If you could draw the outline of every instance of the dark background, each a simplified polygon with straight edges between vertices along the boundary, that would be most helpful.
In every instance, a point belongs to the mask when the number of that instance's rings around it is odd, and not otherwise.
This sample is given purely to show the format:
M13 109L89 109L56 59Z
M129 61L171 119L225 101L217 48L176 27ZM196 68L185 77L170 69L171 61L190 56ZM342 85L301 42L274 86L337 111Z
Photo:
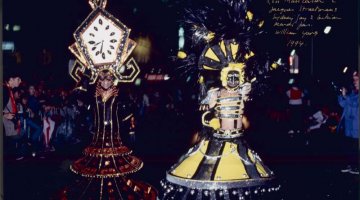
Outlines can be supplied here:
M22 55L22 61L16 65L12 52L4 52L4 71L14 67L22 70L24 79L31 81L50 80L47 86L66 86L70 88L75 84L68 74L68 61L75 58L67 48L74 42L72 34L91 11L87 0L38 0L34 1L14 0L5 0L3 6L3 41L15 41L16 51ZM340 153L343 147L339 145L340 136L329 133L311 146L306 146L303 136L291 138L286 136L285 124L273 124L269 122L257 127L257 134L250 134L249 142L275 172L281 182L287 196L286 200L323 200L327 199L342 200L358 199L358 176L339 173L346 163ZM191 7L193 0L108 0L107 10L133 30L129 38L148 36L152 43L150 62L140 64L141 77L155 69L161 69L165 73L176 73L175 66L168 58L177 54L178 30L185 8ZM133 175L137 178L148 182L160 190L159 181L165 177L165 172L191 146L190 142L200 118L199 112L194 114L195 106L189 107L190 100L186 99L184 105L184 116L174 116L174 114L153 113L138 126L135 152L145 163L144 168ZM304 81L316 79L341 81L343 67L357 68L358 46L358 0L338 0L339 10L342 21L334 25L329 35L322 34L314 39L314 75L310 75L311 49L310 44L297 50L300 60L301 76ZM69 184L73 175L68 166L82 155L82 151L88 143L84 142L83 146L76 145L58 146L55 153L45 158L27 158L19 162L8 156L5 161L4 182L7 199L47 199L60 189ZM292 48L286 46L286 40L282 37L274 36L272 27L266 26L266 34L253 39L257 49L269 53L276 61L280 56L286 62ZM52 53L52 62L44 66L40 60L41 51L45 48ZM18 23L21 27L20 32L6 31L5 24L13 25ZM185 82L153 85L150 87L159 87L165 85L172 90ZM186 38L186 48L190 48L190 38ZM267 7L259 7L259 11L266 11ZM321 93L324 98L333 98ZM265 4L258 0L259 5Z
M9 24L11 29L12 25L17 24L21 26L21 30L17 32L4 30L4 41L14 41L16 49L22 56L22 63L17 66L35 76L33 72L36 72L38 76L44 75L63 74L67 73L68 60L74 58L67 48L74 40L72 35L75 30L91 11L91 9L86 0L78 0L48 1L44 0L32 1L9 0L4 2L3 25ZM176 55L178 42L178 30L183 14L184 9L191 7L194 1L164 0L153 0L149 1L139 0L108 0L107 10L133 30L129 38L136 38L140 36L149 36L152 44L150 62L139 65L145 74L153 68L161 68L167 72L172 72L174 68L169 60L170 56ZM344 19L332 24L331 33L327 35L323 34L324 23L317 27L321 34L314 39L313 47L314 53L314 77L322 79L336 79L344 67L357 68L357 53L358 47L357 26L358 22L357 11L357 1L339 0L337 4L339 13L337 14ZM271 26L265 26L265 34L254 39L255 46L262 51L267 51L273 59L282 58L286 62L292 48L286 46L286 40L284 36L275 36ZM301 76L306 79L310 76L311 42L308 38L305 46L297 49L300 61ZM41 52L45 48L51 52L53 59L50 65L41 67L39 60ZM272 23L267 11L269 9L264 2L253 1L260 6L255 6L265 19L267 25ZM7 67L14 67L12 54L4 52L5 71ZM61 76L62 77L53 76L56 81L69 82L69 77ZM186 38L186 48L190 48L190 38Z

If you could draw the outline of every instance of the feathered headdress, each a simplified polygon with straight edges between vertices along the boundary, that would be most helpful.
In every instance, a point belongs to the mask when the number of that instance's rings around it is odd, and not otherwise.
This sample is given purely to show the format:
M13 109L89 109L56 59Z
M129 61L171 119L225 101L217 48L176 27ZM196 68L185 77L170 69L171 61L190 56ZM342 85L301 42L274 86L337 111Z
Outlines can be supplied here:
M261 29L265 21L254 17L253 11L249 10L251 0L210 0L208 1L202 1L198 2L198 8L191 9L187 9L185 17L186 17L185 22L189 27L192 33L193 43L197 45L202 42L211 43L217 43L223 40L227 40L231 39L240 40L244 43L248 44L250 39L262 32Z
M251 8L251 0L208 0L204 1L195 1L191 9L187 9L184 22L187 28L191 32L192 44L193 48L203 48L199 56L197 53L188 55L184 51L179 52L178 56L181 66L177 69L187 75L187 81L191 80L197 80L193 76L197 76L200 84L200 94L199 98L202 99L205 94L206 88L206 82L210 80L205 78L209 71L221 71L227 67L237 65L244 65L241 69L244 76L243 81L247 82L251 81L253 86L252 94L256 95L261 94L265 85L263 80L266 79L266 73L276 65L271 65L267 57L261 56L257 56L252 49L251 44L252 39L263 32L262 28L264 24L264 20L256 17L255 13Z

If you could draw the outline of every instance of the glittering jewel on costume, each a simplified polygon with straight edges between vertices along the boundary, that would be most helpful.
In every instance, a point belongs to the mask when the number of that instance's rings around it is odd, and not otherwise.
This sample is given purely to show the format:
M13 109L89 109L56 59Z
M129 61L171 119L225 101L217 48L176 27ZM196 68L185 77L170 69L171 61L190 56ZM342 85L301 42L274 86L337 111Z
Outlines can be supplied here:
M202 116L203 129L204 135L199 143L194 146L174 164L166 174L166 179L161 181L162 189L161 198L165 200L176 199L186 200L190 199L199 200L231 200L235 199L246 200L278 200L274 191L278 191L281 187L276 182L274 174L262 161L256 152L249 147L244 139L245 130L244 113L245 102L249 100L249 96L252 86L252 81L256 80L258 74L264 72L250 46L251 39L264 22L255 18L253 13L248 9L250 0L235 1L231 0L201 0L198 8L190 8L186 15L185 20L193 34L193 45L203 45L203 51L197 60L195 56L188 56L184 52L181 61L186 72L190 67L198 69L199 73L191 73L200 76L199 80L201 91L209 84L216 89L209 89L207 93L201 92L199 96L201 101L200 110L206 111ZM213 79L220 76L221 84L216 85L217 81ZM217 71L219 76L213 76Z
M62 193L61 199L108 199L119 200L117 199L155 200L157 196L157 191L151 186L144 182L131 179L126 176L139 170L143 167L143 162L138 158L132 154L132 150L127 147L123 144L120 136L121 124L128 119L131 114L126 108L125 104L120 100L117 84L125 82L133 82L141 71L133 58L128 59L136 44L134 41L129 38L130 30L129 28L105 10L107 0L89 0L89 3L93 10L85 20L77 29L74 34L76 42L68 48L77 57L70 74L81 86L82 91L87 91L87 88L82 87L84 83L96 84L95 92L92 96L96 102L91 106L95 111L92 143L84 149L83 156L75 161L70 168L74 173L80 175L75 184L65 189ZM103 89L102 84L106 85Z
M245 87L240 87L238 91L229 93L226 89L216 90L212 90L209 94L207 103L214 102L213 111L215 114L215 119L220 121L219 127L212 130L210 135L202 139L201 142L193 147L167 172L166 179L161 182L164 191L162 199L222 199L226 200L233 199L260 199L264 196L268 197L274 194L271 193L277 191L281 188L275 181L274 173L264 164L257 153L248 146L243 137L244 133L242 126L235 128L240 123L243 116L244 100L241 95L246 93L249 89ZM228 128L222 123L232 124L232 128Z
M142 161L134 156L131 155L132 151L122 144L120 136L120 123L122 119L119 119L118 112L120 106L117 102L117 95L112 95L107 97L107 101L104 101L104 96L98 96L96 99L96 113L95 117L96 121L95 127L97 127L93 140L90 146L86 147L84 151L85 156L75 162L70 168L76 173L86 177L91 177L106 178L117 177L138 171L143 165ZM117 88L112 88L106 91L115 90ZM112 92L112 94L117 94L117 92Z

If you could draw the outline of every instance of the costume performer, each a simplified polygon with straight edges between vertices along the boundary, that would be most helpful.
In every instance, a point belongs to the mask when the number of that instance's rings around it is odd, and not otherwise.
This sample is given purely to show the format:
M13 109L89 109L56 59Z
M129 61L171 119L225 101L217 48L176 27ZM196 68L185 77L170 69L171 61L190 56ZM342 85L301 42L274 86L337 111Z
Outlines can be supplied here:
M75 186L67 188L63 193L65 199L147 199L151 200L156 199L157 193L153 187L143 182L133 180L126 177L125 175L136 172L142 168L143 162L138 158L132 155L132 150L125 146L120 137L120 127L122 123L129 121L130 132L134 128L133 117L129 109L129 104L120 97L120 93L117 84L124 82L133 82L139 73L139 69L133 58L125 63L135 46L135 42L128 38L130 31L127 27L105 10L106 1L98 0L90 0L89 2L93 10L87 18L78 28L74 34L76 42L69 47L72 52L78 59L75 63L70 75L78 82L77 93L89 91L96 102L93 105L95 115L94 134L91 144L85 148L83 157L75 161L70 167L73 172L82 176L82 180ZM95 85L94 91L90 91L88 85Z
M207 199L278 199L276 196L280 187L274 180L274 174L262 161L257 153L248 147L243 138L245 127L247 123L244 113L247 101L251 100L252 85L257 89L260 77L258 71L266 72L266 64L262 66L258 63L255 53L251 51L249 41L254 32L254 27L261 27L264 22L255 19L252 12L248 10L248 1L219 0L219 4L208 9L212 4L208 0L204 9L188 11L189 18L187 21L193 31L193 37L198 45L204 39L207 44L198 61L198 66L201 71L200 82L204 83L204 78L207 70L219 71L221 85L208 90L200 104L200 110L205 111L202 117L202 122L207 132L200 142L190 149L166 174L166 179L161 182L163 188L162 199L194 199L198 200ZM227 24L222 23L226 20L218 15L219 21L209 21L216 18L221 7L226 7L226 15L235 17L229 21L236 24L235 33L224 31ZM212 23L218 23L221 28L216 29ZM213 28L217 30L208 30L208 26ZM191 61L184 61L189 65ZM200 90L205 90L203 85Z

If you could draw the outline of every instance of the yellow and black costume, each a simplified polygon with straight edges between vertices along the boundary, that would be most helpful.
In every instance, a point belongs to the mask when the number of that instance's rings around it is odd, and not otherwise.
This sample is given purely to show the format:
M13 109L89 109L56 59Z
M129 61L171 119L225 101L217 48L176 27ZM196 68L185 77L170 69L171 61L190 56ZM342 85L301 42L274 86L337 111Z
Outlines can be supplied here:
M161 196L163 200L172 199L185 200L189 199L200 200L207 199L216 200L220 199L267 200L271 199L278 200L277 196L280 186L276 184L274 174L262 161L258 154L248 146L243 137L246 124L244 109L246 102L252 99L256 86L257 79L261 78L258 74L265 74L266 67L260 65L254 53L250 48L250 38L258 33L265 21L255 19L254 15L249 9L249 0L240 1L226 0L212 0L204 2L203 8L188 11L186 22L189 23L193 36L194 43L199 44L203 41L206 45L198 59L197 65L192 57L186 57L186 53L179 54L179 58L188 66L192 65L199 69L201 75L199 81L202 85L200 89L200 110L204 111L202 121L204 129L211 130L201 140L184 155L180 159L166 174L166 179L160 182L163 188ZM205 93L204 79L207 71L219 71L220 84L209 90ZM208 82L216 83L214 79ZM225 19L227 15L230 19Z
M221 90L217 89L210 90L207 97L201 103L207 106L212 97L215 101L213 108L215 118L211 119L209 124L206 120L203 120L205 126L211 126L213 130L210 136L206 137L198 144L189 150L167 173L166 180L161 183L164 188L164 194L163 199L260 199L265 196L269 197L274 192L279 190L279 186L274 184L274 174L268 167L264 165L257 153L249 147L243 139L244 131L241 123L238 123L243 116L243 109L245 90L249 91L250 84L243 84L243 87L226 97L221 97ZM232 129L223 128L222 122L225 120L233 124ZM204 114L205 116L209 111Z

